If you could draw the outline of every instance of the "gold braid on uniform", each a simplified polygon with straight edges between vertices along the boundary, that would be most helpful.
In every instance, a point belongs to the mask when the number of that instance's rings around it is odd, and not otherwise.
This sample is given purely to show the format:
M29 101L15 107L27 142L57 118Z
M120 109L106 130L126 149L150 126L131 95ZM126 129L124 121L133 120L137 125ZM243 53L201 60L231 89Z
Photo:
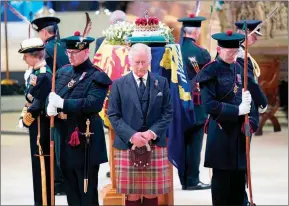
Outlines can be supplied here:
M256 80L260 75L261 73L260 68L258 64L254 58L248 53L248 57L249 57L252 63L253 67L253 72L255 76Z
M27 126L29 127L35 119L36 118L33 118L31 113L29 112L28 112L24 115L23 119L23 123Z
M23 118L27 112L28 107L26 106L25 106L22 111L21 114L21 116L19 117Z

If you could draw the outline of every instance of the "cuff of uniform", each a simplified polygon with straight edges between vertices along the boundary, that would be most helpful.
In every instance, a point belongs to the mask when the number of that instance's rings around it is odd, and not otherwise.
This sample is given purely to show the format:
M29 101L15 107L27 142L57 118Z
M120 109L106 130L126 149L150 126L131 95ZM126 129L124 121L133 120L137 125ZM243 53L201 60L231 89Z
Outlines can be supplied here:
M77 113L82 111L81 108L82 103L83 99L64 99L63 106L63 112L67 114L72 113Z
M238 120L238 116L239 112L238 106L226 103L221 103L221 110L217 118L216 119L216 120L223 121L230 120L235 121L233 120Z
M23 116L23 124L28 127L32 124L35 119L34 117L33 119L32 113L28 112Z

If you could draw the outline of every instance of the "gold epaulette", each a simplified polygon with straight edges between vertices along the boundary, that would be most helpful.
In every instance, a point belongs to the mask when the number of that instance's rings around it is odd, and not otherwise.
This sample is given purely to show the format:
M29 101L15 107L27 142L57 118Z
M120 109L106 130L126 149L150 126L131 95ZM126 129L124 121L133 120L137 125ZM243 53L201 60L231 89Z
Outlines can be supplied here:
M29 127L33 122L35 119L36 118L33 118L31 113L29 112L28 112L24 115L23 119L23 123L27 126Z
M22 111L21 113L21 117L24 117L27 112L27 108L28 110L27 106L25 106Z
M46 67L41 67L40 69L40 73L46 73Z

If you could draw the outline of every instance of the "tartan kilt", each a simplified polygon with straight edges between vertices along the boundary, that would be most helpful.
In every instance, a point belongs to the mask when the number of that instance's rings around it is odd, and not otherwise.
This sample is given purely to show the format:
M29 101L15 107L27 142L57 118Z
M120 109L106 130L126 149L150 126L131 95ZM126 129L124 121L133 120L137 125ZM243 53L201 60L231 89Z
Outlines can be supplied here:
M149 194L153 195L164 194L168 193L171 185L171 181L169 169L167 147L159 147L155 145L151 145L152 152L150 166L144 169L134 167L130 160L129 155L129 150L119 150L114 147L114 158L116 173L116 187L117 193L128 194Z

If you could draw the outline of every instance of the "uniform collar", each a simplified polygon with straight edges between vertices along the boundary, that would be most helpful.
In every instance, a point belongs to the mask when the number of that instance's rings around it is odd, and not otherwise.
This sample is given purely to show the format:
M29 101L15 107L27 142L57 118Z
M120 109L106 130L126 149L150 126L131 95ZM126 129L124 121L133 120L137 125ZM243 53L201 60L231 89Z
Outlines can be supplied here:
M55 39L55 35L50 37L46 40L46 44L47 43L52 40Z
M43 61L37 63L37 64L34 65L33 69L36 70L40 69L41 68L46 66L47 64L45 60L41 60Z
M229 66L235 64L235 60L234 62L230 64L226 62L218 55L216 58L217 61L225 65Z
M88 69L92 66L92 64L89 58L87 58L84 62L77 66L73 67L75 70L76 71L81 71L82 72Z
M197 41L193 38L189 37L184 37L184 39L186 39L190 41L196 42Z

